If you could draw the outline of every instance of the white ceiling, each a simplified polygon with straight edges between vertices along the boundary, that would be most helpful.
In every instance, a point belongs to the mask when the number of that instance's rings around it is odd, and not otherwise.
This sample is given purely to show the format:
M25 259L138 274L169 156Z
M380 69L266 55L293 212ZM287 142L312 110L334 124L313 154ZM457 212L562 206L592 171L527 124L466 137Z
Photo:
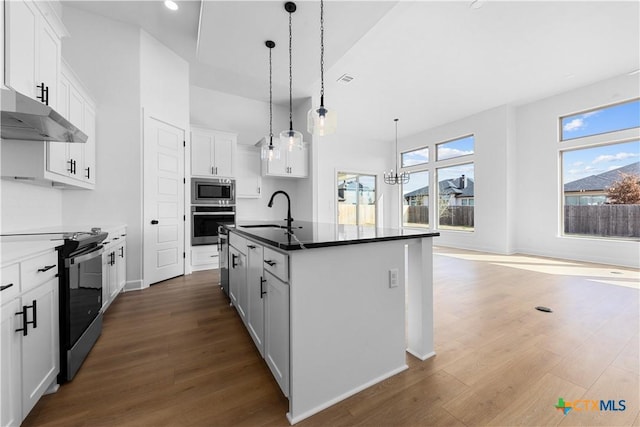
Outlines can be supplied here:
M326 105L337 109L339 134L356 134L373 139L390 140L395 134L393 118L400 117L399 138L503 104L517 104L541 98L635 70L640 68L640 1L482 1L482 8L470 8L470 1L405 1L395 2L326 0L325 5L325 67ZM191 63L191 84L258 100L268 100L268 49L263 45L266 39L274 40L277 45L273 52L274 100L286 104L288 97L288 17L281 1L181 1L177 14L167 11L160 1L70 1L63 4L140 26ZM319 88L319 1L297 1L298 9L293 15L293 73L294 99L317 95ZM335 82L345 72L356 78L348 85Z

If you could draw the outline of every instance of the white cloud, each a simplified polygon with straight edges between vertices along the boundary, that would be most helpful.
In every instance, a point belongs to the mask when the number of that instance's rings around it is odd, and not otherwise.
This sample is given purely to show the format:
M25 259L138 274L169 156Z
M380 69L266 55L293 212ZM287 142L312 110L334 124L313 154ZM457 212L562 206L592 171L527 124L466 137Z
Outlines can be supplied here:
M577 118L572 120L564 125L563 130L569 132L575 131L581 129L586 126L585 125L584 120L581 118Z
M580 161L577 161L572 164L573 167L579 167L584 165L584 162Z
M473 154L473 150L463 150L451 148L443 147L442 147L438 149L438 159L441 160L456 157L472 154Z
M595 158L592 163L595 164L603 162L609 162L629 159L630 158L638 157L638 153L628 153L623 152L613 155L602 155Z

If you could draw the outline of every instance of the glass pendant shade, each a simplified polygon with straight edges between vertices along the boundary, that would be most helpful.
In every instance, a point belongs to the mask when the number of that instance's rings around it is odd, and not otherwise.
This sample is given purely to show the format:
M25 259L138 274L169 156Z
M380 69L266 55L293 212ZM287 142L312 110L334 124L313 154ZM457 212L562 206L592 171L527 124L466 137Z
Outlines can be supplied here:
M335 110L329 110L323 104L319 107L310 109L307 116L307 129L309 133L321 136L329 135L335 133L337 126L337 114Z
M280 133L280 145L288 151L292 151L295 149L302 149L304 145L303 140L303 136L300 132L290 129L289 130L285 130Z
M264 143L261 147L261 159L271 161L280 159L280 149L278 145L274 145L272 140L267 136Z

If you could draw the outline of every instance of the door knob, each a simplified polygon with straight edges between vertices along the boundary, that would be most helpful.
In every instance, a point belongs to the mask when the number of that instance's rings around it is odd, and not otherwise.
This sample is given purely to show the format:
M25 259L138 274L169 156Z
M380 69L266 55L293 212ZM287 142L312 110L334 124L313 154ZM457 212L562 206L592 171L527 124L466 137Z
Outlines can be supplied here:
M158 220L151 220L151 224L154 225L155 225L159 223Z

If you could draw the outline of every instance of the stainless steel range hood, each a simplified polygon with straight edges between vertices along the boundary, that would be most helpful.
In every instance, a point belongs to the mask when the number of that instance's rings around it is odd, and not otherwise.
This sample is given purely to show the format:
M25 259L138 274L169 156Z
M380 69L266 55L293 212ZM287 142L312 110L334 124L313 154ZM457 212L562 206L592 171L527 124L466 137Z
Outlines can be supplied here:
M1 139L12 140L39 141L48 141L74 143L86 143L88 136L50 107L11 89L2 88L1 93Z

